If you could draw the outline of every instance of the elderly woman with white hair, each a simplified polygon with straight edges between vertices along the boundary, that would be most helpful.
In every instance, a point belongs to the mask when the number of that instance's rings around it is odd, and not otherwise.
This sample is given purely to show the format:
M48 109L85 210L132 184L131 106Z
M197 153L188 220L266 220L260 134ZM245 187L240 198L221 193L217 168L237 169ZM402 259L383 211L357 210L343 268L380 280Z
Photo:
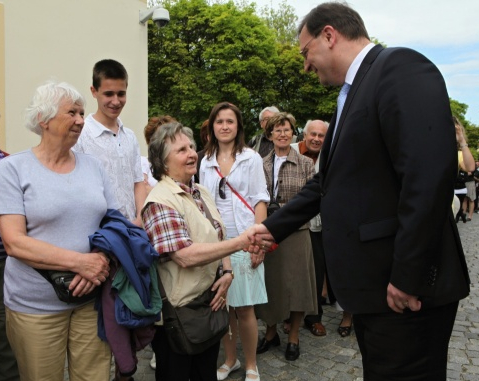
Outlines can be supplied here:
M0 231L8 256L5 269L5 299L8 339L17 358L21 381L36 380L63 381L65 360L68 355L69 380L94 380L103 381L109 378L111 356L109 346L97 337L97 313L94 309L94 299L78 303L65 303L58 298L52 286L36 269L72 271L75 275L68 289L73 296L90 295L109 276L109 261L102 252L90 252L89 236L97 230L107 209L117 209L117 204L100 163L92 156L71 151L82 131L85 100L81 94L69 84L49 82L37 88L26 113L26 126L41 137L40 143L31 149L11 155L0 162L0 182L3 186L0 201Z

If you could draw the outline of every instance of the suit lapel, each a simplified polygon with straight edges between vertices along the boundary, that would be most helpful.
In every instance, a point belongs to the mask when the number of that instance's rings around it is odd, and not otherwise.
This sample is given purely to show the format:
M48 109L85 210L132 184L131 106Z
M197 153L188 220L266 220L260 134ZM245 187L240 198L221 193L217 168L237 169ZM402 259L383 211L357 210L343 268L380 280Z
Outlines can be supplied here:
M328 130L326 134L325 140L323 143L322 148L320 154L320 158L317 159L320 160L319 165L319 172L323 173L324 175L326 164L327 162L328 164L331 147L334 127L333 129L334 124L335 126L337 114L337 109L336 109L330 122Z
M325 144L328 148L326 158L323 158L324 162L324 166L323 170L326 171L339 140L343 125L348 113L350 106L354 100L355 95L363 80L366 74L379 54L384 49L381 45L377 45L371 49L366 56L360 66L352 84L342 111L336 130L334 142L331 143L333 129L328 129L327 143L325 140ZM335 124L337 116L337 108L330 123L333 128Z

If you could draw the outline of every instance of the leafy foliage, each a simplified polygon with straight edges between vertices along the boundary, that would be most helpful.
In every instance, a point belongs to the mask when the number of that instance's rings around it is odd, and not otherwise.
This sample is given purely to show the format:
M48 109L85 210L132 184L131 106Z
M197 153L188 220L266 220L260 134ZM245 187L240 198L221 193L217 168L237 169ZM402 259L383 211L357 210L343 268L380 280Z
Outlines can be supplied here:
M458 118L461 122L465 128L467 135L468 143L473 156L477 159L479 156L478 148L479 150L479 127L473 124L466 120L465 116L469 106L456 100L450 98L450 102L452 114Z
M266 22L266 25L276 33L276 39L280 44L297 45L296 26L298 18L294 12L294 8L287 4L286 0L283 0L279 5L278 9L266 6L261 9L261 13Z
M266 106L275 105L281 110L294 114L300 128L309 119L321 119L329 121L334 113L339 89L321 86L315 73L305 73L303 59L299 53L296 31L297 18L292 7L283 0L278 9L263 7L258 13L255 3L245 0L165 0L160 3L169 10L171 21L167 27L159 29L150 21L148 34L149 54L149 115L169 114L198 132L199 125L207 118L212 107L220 101L228 101L235 104L242 110L246 135L248 139L260 130L258 122L259 112ZM452 112L465 124L470 147L479 147L479 128L465 120L468 105L450 99ZM149 5L157 5L160 1L150 0ZM379 39L372 37L373 43L380 43Z
M167 28L158 29L151 24L149 28L149 94L150 114L170 114L191 127L198 127L207 118L212 107L220 101L228 101L238 105L243 112L244 121L247 131L252 130L258 111L273 95L268 80L276 73L273 61L276 57L274 36L261 19L254 14L255 10L254 6L246 6L240 9L232 2L210 5L204 0L176 0L168 7L172 21Z
M265 106L276 105L281 109L292 113L301 125L311 118L330 119L335 108L337 89L326 89L320 85L316 76L304 72L302 58L299 53L295 27L297 19L291 7L286 5L279 11L264 8L261 12L266 18L258 17L255 3L249 4L244 0L239 5L230 0L225 2L201 0L170 0L162 3L169 11L172 22L167 27L159 29L149 21L149 115L167 114L172 115L186 125L198 128L209 115L211 108L220 101L228 101L234 103L242 110L247 138L251 136L259 129L258 119L259 113Z

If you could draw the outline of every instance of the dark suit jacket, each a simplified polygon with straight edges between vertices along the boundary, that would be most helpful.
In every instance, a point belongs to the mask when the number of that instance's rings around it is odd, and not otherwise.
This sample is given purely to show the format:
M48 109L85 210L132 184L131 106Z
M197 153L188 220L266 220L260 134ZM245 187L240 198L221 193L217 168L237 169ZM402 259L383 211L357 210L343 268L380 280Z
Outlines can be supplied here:
M341 306L352 313L374 313L391 311L387 305L386 295L388 282L407 293L420 296L424 308L446 304L464 298L469 293L469 279L463 251L451 208L454 184L457 173L457 147L448 96L443 78L435 65L415 51L403 48L385 49L378 45L367 54L358 71L348 95L332 145L331 141L336 119L334 115L321 152L320 170L292 201L264 222L278 242L320 211L323 224L323 237L328 273L334 292Z

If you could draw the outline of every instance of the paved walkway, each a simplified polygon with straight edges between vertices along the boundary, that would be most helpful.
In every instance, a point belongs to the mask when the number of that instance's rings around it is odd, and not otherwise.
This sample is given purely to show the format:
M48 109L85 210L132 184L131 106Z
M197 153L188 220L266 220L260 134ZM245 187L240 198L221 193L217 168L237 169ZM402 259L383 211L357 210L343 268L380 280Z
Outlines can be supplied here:
M293 362L285 361L284 352L286 345L286 336L280 330L281 346L275 347L271 350L258 356L258 366L262 381L291 381L308 380L363 381L362 374L361 357L354 334L346 338L341 338L336 331L342 314L333 307L326 305L323 322L327 330L327 335L323 337L315 337L307 330L301 329L300 333L301 353L299 359ZM471 295L460 303L456 322L450 344L448 374L448 380L479 380L479 374L479 274L479 215L475 213L473 221L465 224L461 222L458 225L467 259L472 282ZM149 366L149 361L152 355L149 348L139 353L139 359L138 370L134 377L136 381L155 381L154 372ZM244 367L230 375L230 380L244 380L245 374ZM264 332L264 327L260 326L260 337ZM221 365L223 358L222 352L218 361ZM243 363L242 353L239 360Z

